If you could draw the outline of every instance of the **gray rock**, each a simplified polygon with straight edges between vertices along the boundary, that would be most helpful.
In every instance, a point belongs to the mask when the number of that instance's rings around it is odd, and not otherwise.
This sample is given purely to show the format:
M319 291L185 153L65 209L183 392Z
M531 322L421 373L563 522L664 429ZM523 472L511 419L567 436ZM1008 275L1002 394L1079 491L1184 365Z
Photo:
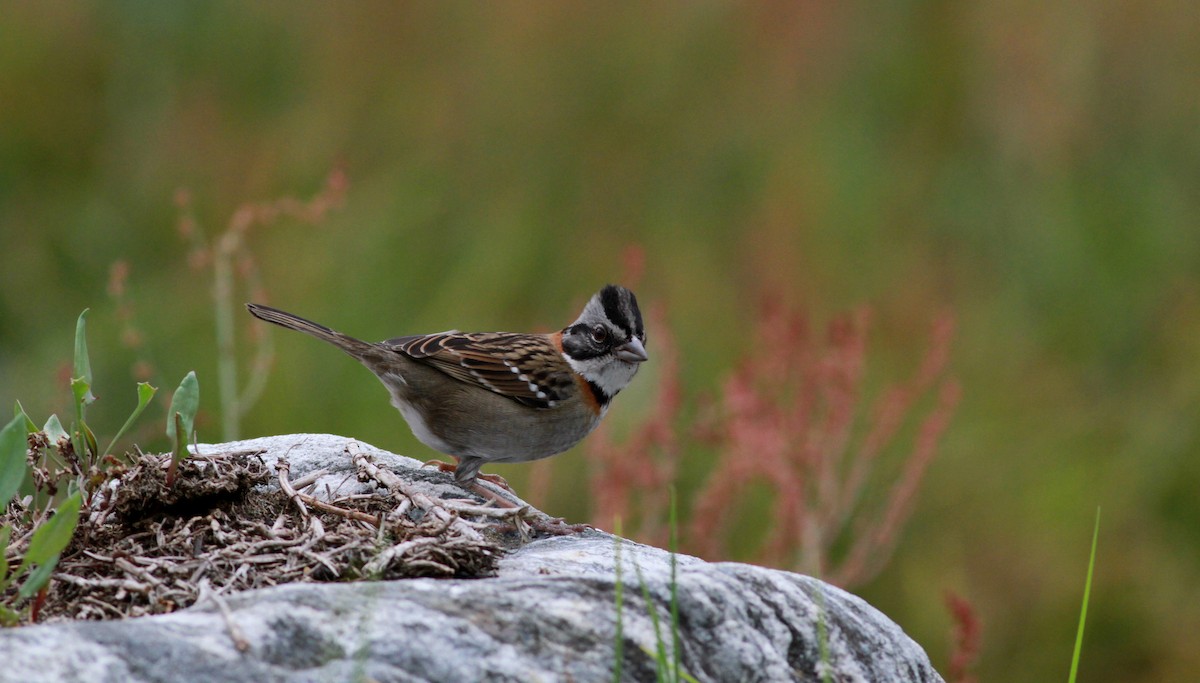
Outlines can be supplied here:
M599 530L530 542L502 559L498 577L474 580L411 580L338 584L296 584L224 596L172 614L111 622L61 623L6 630L0 634L0 680L117 682L242 681L612 681L616 627L616 538ZM801 575L736 563L711 563L680 554L676 567L681 667L699 681L942 681L922 649L882 613L845 591ZM671 652L670 618L671 572L669 552L623 540L620 544L623 598L623 681L655 681L655 652L660 642ZM295 478L318 469L330 469L328 486L355 486L348 457L340 455L350 440L323 435L292 435L210 447L231 450L265 448L269 459L286 452ZM411 469L414 461L360 446L413 482L427 482L432 497L451 485L447 475ZM643 600L642 581L652 600Z

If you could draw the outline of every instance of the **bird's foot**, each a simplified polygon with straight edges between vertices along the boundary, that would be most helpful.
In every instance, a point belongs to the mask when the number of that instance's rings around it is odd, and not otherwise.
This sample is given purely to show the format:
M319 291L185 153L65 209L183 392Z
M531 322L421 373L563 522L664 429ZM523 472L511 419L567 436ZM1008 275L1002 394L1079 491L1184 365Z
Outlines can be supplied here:
M536 531L548 534L563 536L581 533L595 528L587 524L571 524L567 522L562 518L543 518L529 521L530 527Z
M481 479L493 484L515 495L516 493L507 482L505 478L497 474L491 474L479 473L476 479Z
M524 507L522 504L515 502L500 494L483 486L479 482L474 482L464 488L484 499L485 503L492 503L496 508L513 509ZM507 489L510 493L512 489Z
M422 467L435 467L439 472L454 473L457 469L457 463L449 463L436 458L423 462Z
M477 473L475 478L484 480L497 486L508 492L516 494L503 476L496 474ZM457 474L458 464L445 462L439 459L432 459L423 463L421 467L434 467L441 472ZM466 489L478 492L473 481L469 484L459 481L458 483Z

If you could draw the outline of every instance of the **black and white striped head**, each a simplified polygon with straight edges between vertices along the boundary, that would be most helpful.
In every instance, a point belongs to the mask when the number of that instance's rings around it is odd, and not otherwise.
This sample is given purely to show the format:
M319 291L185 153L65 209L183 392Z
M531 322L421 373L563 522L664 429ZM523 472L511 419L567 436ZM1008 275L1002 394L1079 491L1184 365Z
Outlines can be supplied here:
M629 289L615 285L607 285L590 300L577 320L561 332L564 355L571 366L601 394L602 402L607 402L631 381L640 366L648 357L644 346L646 339L642 316L635 296Z

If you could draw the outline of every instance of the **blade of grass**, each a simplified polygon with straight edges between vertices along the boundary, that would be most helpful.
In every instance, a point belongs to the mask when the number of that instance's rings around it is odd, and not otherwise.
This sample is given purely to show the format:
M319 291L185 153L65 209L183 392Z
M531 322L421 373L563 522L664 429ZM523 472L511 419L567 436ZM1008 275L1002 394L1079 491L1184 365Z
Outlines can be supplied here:
M662 637L660 621L658 617L657 609L639 564L634 560L635 570L646 606L652 621L655 636L656 650L653 654L656 661L656 680L661 681L666 680L670 673L669 664L667 660L665 643Z
M9 565L6 551L10 542L12 529L11 525L5 524L0 530L0 591L7 588L9 575Z
M614 648L613 683L620 683L622 670L623 656L623 576L621 556L622 526L620 516L614 518L615 587L614 585L616 618Z
M669 540L670 562L670 600L672 643L673 651L671 671L673 681L679 681L681 669L681 643L679 629L679 610L677 576L677 533L676 492L673 484L669 488Z
M1086 578L1081 610L1068 682L1075 683L1077 674L1082 645L1093 574L1100 522L1100 510L1098 506L1096 516L1092 544Z
M832 668L830 661L828 626L826 622L826 615L825 594L821 583L816 583L815 588L816 601L818 610L817 619L818 651L821 668L821 683L832 683Z

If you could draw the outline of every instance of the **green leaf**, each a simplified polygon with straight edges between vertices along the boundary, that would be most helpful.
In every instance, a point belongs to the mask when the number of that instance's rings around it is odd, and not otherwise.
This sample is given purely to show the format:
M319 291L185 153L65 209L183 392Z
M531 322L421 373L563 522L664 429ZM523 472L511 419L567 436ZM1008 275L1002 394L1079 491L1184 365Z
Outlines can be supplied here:
M59 559L59 554L54 554L45 562L39 565L31 571L26 579L18 591L18 595L24 599L29 599L39 592L48 582Z
M194 428L194 421L199 405L199 390L198 381L194 371L190 371L183 379L173 395L168 414L168 422L165 434L175 443L181 442L186 444ZM175 416L177 413L181 418L183 430L182 434L177 433Z
M138 383L138 405L111 441L103 454L107 454L111 452L113 447L125 433L129 429L151 401L157 390L156 388L145 382Z
M80 425L87 443L89 453L97 454L98 450L97 440L93 432L86 423L81 422Z
M1068 680L1071 683L1075 683L1077 676L1087 614L1093 575L1100 522L1100 506L1097 509L1091 549L1084 590L1081 610Z
M86 423L81 418L72 423L71 439L77 457L85 458L92 454L96 454L98 451L97 441L94 433ZM80 412L82 412L82 404L79 405Z
M24 418L16 416L0 431L0 512L8 505L16 494L25 477L27 469L27 457L28 444Z
M90 390L91 386L89 381L82 378L72 378L70 384L74 401L77 408L77 414L85 406L93 402L95 399Z
M24 410L19 400L15 402L14 412L14 416L23 417L25 421L27 433L32 433L37 431L36 425Z
M44 565L64 550L72 537L78 521L82 500L82 493L76 492L61 503L53 516L34 532L22 563L22 569L34 564Z
M169 485L173 482L178 463L186 459L188 454L187 447L188 443L186 439L183 435L187 433L183 423L183 419L181 414L177 412L173 414L173 421L176 433L175 442L173 445L172 462L168 472L167 480Z
M614 521L614 564L615 578L614 587L616 620L615 627L614 646L613 683L621 683L622 677L624 635L623 612L623 576L621 554L622 528L620 516L615 516Z
M92 373L88 354L86 338L86 316L89 309L85 309L80 315L77 321L74 354L74 369L72 383L73 388L77 378L86 384L84 398L88 404L95 400L90 391L92 380Z
M0 530L0 591L7 587L9 568L6 551L10 541L12 529L11 525L5 524Z
M58 443L59 439L64 438L69 438L69 434L63 427L57 415L53 413L46 423L42 430L47 436L51 444L54 445Z

